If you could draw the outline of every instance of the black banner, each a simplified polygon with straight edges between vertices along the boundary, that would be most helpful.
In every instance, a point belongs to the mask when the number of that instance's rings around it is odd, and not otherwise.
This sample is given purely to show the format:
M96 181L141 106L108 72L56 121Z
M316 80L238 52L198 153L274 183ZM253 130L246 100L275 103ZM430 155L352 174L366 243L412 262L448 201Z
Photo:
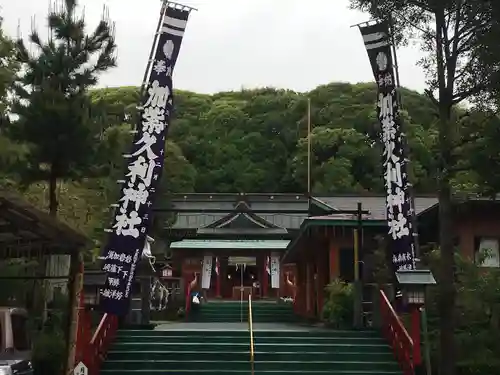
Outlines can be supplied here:
M393 59L389 32L390 28L388 22L384 22L360 28L378 88L378 99L377 112L381 127L380 137L383 147L383 172L387 196L386 202L387 212L388 232L393 256L392 258L395 270L415 269L415 257L413 231L413 218L414 212L407 170L407 159L404 148L405 136L401 128L401 121L399 115L399 106L396 88Z
M161 178L164 161L165 143L173 104L172 89L172 74L180 49L189 14L189 10L167 6L159 33L158 41L150 74L139 114L140 118L134 137L131 153L124 156L127 160L126 177L122 183L121 196L116 209L114 218L107 245L103 255L104 260L103 269L107 274L106 282L100 293L100 304L103 312L118 315L125 315L128 311L132 287L138 262L141 258L152 213L155 191Z

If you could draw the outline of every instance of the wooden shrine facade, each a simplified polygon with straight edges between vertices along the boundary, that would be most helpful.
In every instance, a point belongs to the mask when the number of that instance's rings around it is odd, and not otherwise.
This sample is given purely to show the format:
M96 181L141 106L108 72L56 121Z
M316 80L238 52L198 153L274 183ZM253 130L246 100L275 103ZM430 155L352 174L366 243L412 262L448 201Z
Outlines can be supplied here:
M170 211L174 216L174 223L164 230L163 238L153 247L158 259L163 255L165 262L171 266L173 275L180 277L183 290L197 277L197 287L202 290L208 298L216 298L241 299L240 288L244 287L244 295L251 293L257 298L291 297L293 292L290 286L290 279L294 278L293 267L278 264L278 271L275 261L281 259L290 243L296 238L304 219L314 214L318 215L328 213L331 209L320 201L301 194L183 194L174 196L168 209L157 207L156 211ZM202 288L204 259L211 257L211 267L210 284Z

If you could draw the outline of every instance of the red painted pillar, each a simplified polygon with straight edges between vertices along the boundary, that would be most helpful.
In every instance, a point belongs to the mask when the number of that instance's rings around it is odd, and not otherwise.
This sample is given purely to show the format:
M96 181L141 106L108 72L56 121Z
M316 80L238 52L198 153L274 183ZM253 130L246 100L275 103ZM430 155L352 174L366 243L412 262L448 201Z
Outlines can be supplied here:
M216 297L219 298L221 297L221 279L220 270L218 274L217 273L216 284Z
M339 268L339 256L338 247L334 241L335 240L330 240L329 249L329 267L330 275L328 282L331 282L338 278L340 269Z
M306 303L305 307L306 314L309 318L312 308L312 277L312 273L311 266L309 258L306 262Z
M304 294L304 287L303 266L301 262L297 262L299 263L296 263L296 277L295 281L296 287L295 306L297 314L302 316L303 314L303 306L304 302L303 298Z
M301 308L302 316L307 318L307 309L308 301L307 303L308 293L308 287L307 268L307 264L303 258L301 267L302 269L302 284L301 291L302 289Z
M419 366L422 364L421 347L421 337L420 306L413 306L411 313L411 335L413 342L413 361L415 366Z
M326 261L325 256L326 253L322 251L318 251L316 270L317 268L317 302L319 317L320 319L322 316L322 312L324 300L324 289L327 283L326 280L324 261Z
M269 254L265 254L265 256L263 264L263 268L262 287L262 297L265 298L268 296L269 283L270 273L270 258Z
M216 297L219 298L221 297L221 273L220 262L218 257L216 257L216 263L215 267L216 271Z
M297 262L295 266L295 276L294 280L295 286L294 307L294 310L297 315L301 315L300 309L301 303L301 297L302 293L301 288L302 281L301 276L301 267L299 262Z

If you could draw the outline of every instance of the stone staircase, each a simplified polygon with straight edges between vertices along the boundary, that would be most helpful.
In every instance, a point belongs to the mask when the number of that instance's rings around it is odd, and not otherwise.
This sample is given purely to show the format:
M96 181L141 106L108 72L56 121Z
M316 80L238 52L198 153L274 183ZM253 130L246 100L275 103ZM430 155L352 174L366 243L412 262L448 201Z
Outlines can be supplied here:
M248 322L248 301L241 303L238 301L222 301L212 300L207 303L200 305L198 311L190 311L188 320L192 322ZM273 300L267 301L252 301L253 321L256 323L279 322L285 323L296 322L297 318L294 314L292 304L284 303Z
M251 374L249 334L243 327L232 329L235 325L227 324L227 330L222 323L207 324L193 323L183 323L182 327L174 328L177 324L171 324L172 328L167 330L120 330L101 371L101 375L202 374L207 375L230 374ZM263 329L255 328L255 374L270 374L279 375L292 374L383 375L402 374L388 346L378 333L371 331L331 331L298 327L292 330L284 330L282 325L262 324ZM191 325L194 329L185 329Z

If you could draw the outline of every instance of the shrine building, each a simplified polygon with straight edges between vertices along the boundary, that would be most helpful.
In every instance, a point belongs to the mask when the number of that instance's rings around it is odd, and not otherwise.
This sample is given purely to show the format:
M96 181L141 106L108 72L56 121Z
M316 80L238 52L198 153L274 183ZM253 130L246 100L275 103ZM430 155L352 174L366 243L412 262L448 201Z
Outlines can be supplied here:
M294 297L297 276L308 272L323 285L336 277L350 282L354 276L354 229L359 229L362 234L362 245L358 255L361 260L374 249L375 236L386 233L385 196L361 196L353 195L322 197L311 197L301 194L174 194L169 207L156 207L157 212L170 212L173 217L171 225L164 229L164 256L174 276L178 277L180 293L185 293L190 284L204 293L207 298L237 299L246 298L250 292L254 298ZM436 204L437 200L432 197L416 198L417 212L423 212ZM309 271L302 269L305 260L317 258L317 268Z

